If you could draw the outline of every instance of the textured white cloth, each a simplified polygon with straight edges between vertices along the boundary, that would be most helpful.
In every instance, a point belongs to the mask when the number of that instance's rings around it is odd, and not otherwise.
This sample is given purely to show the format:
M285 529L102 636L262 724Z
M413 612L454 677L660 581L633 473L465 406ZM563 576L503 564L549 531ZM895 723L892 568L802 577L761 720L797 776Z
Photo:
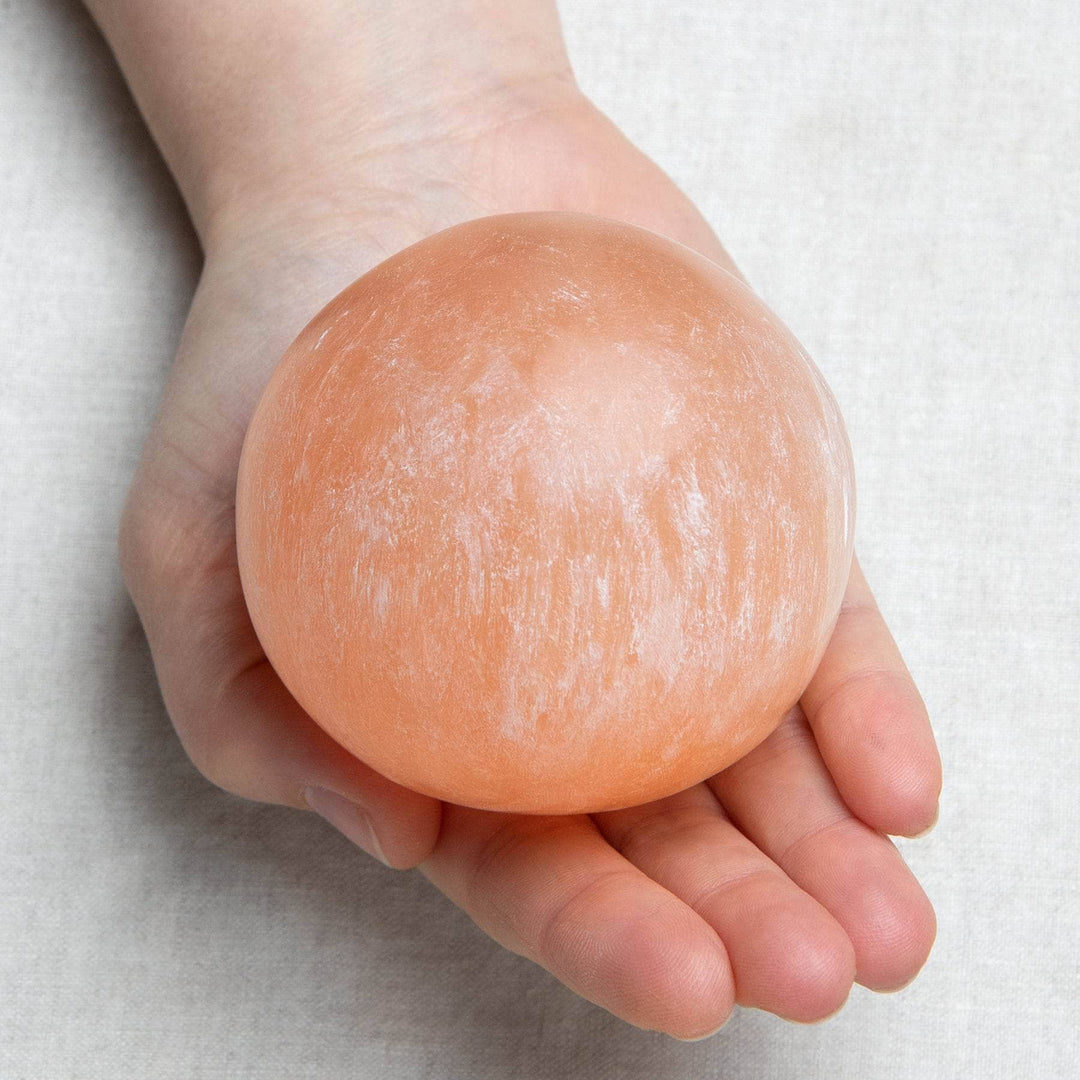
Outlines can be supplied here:
M388 1080L780 1078L1065 1077L1080 1069L1080 882L1078 878L1080 627L1080 25L1073 0L776 0L563 0L566 37L583 87L697 200L750 280L814 355L837 395L854 445L859 487L858 545L865 569L932 712L947 771L940 823L930 838L900 845L938 909L939 941L920 979L894 997L855 990L844 1012L821 1026L800 1027L744 1010L714 1039L686 1045L633 1029L572 994L539 968L492 943L417 873L393 873L361 855L313 816L245 803L211 788L185 759L163 711L148 650L114 563L115 522L197 278L199 254L180 201L100 36L75 2L9 3L0 4L0 943L0 1078L378 1078Z

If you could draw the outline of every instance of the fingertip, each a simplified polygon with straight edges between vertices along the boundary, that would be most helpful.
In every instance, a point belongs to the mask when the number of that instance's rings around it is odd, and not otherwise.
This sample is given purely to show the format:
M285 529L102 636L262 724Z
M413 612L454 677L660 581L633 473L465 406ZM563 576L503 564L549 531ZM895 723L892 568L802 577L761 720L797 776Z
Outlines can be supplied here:
M416 806L412 814L394 832L393 854L390 864L395 869L412 869L424 862L435 850L441 830L443 804L438 800L420 796L424 801Z
M858 960L857 982L869 989L881 993L896 992L910 983L919 973L927 961L936 938L937 924L934 909L914 878L909 878L906 888L894 888L888 891L878 890L865 897L864 916L864 935L857 950Z
M403 793L394 806L383 810L380 818L376 819L376 828L387 865L394 869L403 870L415 868L429 858L437 846L442 822L442 803L438 800L401 788Z
M885 834L913 838L928 834L937 822L942 784L940 763L935 753L910 756L897 761L878 783L859 793L851 793L849 805L871 827Z
M356 846L391 869L402 870L412 869L429 857L436 846L441 825L442 803L404 788L394 792L390 801L376 797L374 791L364 790L346 795L322 786L306 786L302 795L303 804L328 822Z
M802 1024L820 1023L839 1012L847 1002L855 979L856 965L854 949L846 935L839 928L836 937L805 942L793 963L794 973L789 987L784 1011L777 1013L785 1019Z
M742 967L737 966L740 1004L765 1010L795 1023L817 1023L838 1012L847 1000L856 975L856 961L854 948L844 929L819 905L808 897L801 903L788 902L768 907L763 913L768 919L767 933L758 933L756 955L745 957Z
M940 814L940 807L936 805L928 825L919 831L893 834L896 835L902 835L910 839L920 839L926 836L934 830L938 822Z
M689 909L678 910L673 905L668 919L648 920L638 924L622 941L620 952L634 961L632 967L623 969L611 979L619 1014L634 1022L635 1014L649 1017L647 1025L680 1041L697 1041L710 1037L728 1023L735 1006L735 986L727 951L718 937ZM632 988L620 986L620 975L632 973L637 984Z
M844 799L852 811L869 826L888 835L914 836L929 829L935 820L942 786L942 764L923 703L910 679L889 674L881 674L855 681L831 699L812 721L819 748Z
M929 832L937 822L943 782L941 758L934 740L930 737L912 742L905 755L899 757L893 768L888 787L890 798L888 812L882 815L883 821L877 825L879 830L890 834L912 837ZM929 732L928 724L924 731Z
M351 755L324 735L313 748L307 759L304 778L297 786L303 790L302 804L316 810L348 836L349 832L319 806L313 806L309 793L312 789L326 789L359 808L369 821L374 837L373 845L379 852L369 851L391 868L404 870L414 868L431 856L437 846L442 826L443 803L438 799L398 784ZM347 822L351 815L341 806Z
M884 827L880 827L880 831L895 836L900 836L911 839L922 838L934 830L939 818L939 807L936 797L923 797L907 805L902 805L893 811L891 818Z
M719 1033L728 1023L731 1018L733 1012L733 1008L718 1026L702 1034L690 1036L684 1036L672 1034L669 1036L676 1041L687 1043L693 1043L703 1041L712 1037Z

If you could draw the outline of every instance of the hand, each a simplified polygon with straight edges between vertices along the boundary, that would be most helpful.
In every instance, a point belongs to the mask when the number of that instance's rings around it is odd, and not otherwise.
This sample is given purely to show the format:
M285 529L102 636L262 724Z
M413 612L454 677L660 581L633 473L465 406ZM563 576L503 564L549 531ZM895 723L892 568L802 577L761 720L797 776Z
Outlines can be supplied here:
M856 563L833 642L801 703L763 745L710 781L650 805L589 816L535 817L496 814L443 804L398 786L347 754L305 715L270 668L248 619L236 566L232 496L246 423L279 356L310 316L344 286L397 249L460 220L519 209L574 209L626 220L674 237L735 270L707 224L674 185L565 80L557 77L541 87L470 103L468 116L434 130L389 130L350 170L299 185L287 198L236 197L203 233L207 258L173 370L125 508L119 543L122 569L146 630L167 709L192 760L213 783L244 797L303 808L310 787L337 794L312 797L352 838L396 867L416 866L501 944L540 963L575 991L633 1024L691 1038L716 1029L736 1002L804 1022L821 1018L841 1007L854 980L879 991L900 987L917 974L934 939L934 913L886 833L912 835L932 824L941 772L926 713Z

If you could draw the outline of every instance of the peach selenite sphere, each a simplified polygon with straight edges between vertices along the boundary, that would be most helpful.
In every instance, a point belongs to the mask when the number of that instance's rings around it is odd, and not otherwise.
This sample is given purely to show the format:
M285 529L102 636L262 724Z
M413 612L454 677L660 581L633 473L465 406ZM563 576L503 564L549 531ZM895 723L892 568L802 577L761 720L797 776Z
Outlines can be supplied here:
M350 285L317 314L287 350L258 405L242 450L236 505L239 566L248 609L268 658L298 702L334 739L383 775L420 792L474 807L530 813L592 812L642 803L687 788L741 757L774 729L808 684L835 624L853 553L854 489L852 455L837 406L815 365L779 319L735 276L681 244L641 228L584 214L537 212L486 217L447 229L395 254Z

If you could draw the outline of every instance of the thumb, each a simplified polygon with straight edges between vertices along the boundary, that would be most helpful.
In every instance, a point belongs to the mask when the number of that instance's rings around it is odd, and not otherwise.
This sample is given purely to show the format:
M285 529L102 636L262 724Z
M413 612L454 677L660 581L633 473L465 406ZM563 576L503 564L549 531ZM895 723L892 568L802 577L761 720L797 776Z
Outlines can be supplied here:
M266 660L235 679L222 701L223 715L217 731L226 735L218 743L232 746L228 752L210 749L214 782L227 790L263 801L283 803L314 811L365 852L392 868L405 869L418 865L432 853L440 830L442 802L397 784L355 757L329 736L300 707Z
M147 636L166 709L187 754L207 780L243 798L315 810L365 851L397 869L419 865L433 850L440 831L442 804L437 800L394 783L356 758L323 731L294 699L265 656L249 618L236 565L230 514L202 512L193 500L149 498L137 482L128 500L118 540L121 568Z

